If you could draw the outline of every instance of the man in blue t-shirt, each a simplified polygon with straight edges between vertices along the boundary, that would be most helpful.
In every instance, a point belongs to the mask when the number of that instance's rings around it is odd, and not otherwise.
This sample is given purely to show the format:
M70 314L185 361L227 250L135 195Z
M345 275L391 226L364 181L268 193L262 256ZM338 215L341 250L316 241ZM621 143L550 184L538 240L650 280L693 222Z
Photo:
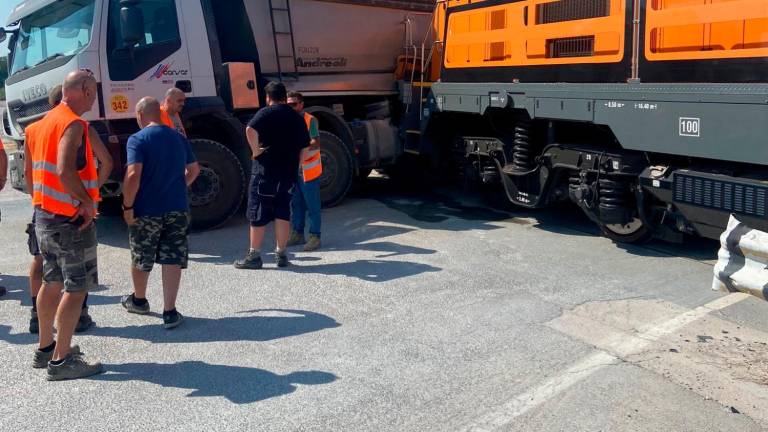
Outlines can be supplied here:
M129 235L132 263L133 294L123 297L121 304L129 313L148 314L150 310L146 295L149 275L155 263L162 265L164 299L163 326L168 329L177 327L183 321L183 316L177 312L175 304L181 277L181 270L187 267L188 255L188 231L190 219L187 187L193 183L200 169L189 143L184 136L161 123L160 103L155 98L145 97L136 106L137 120L142 130L129 138L127 146L127 167L123 187L123 202L124 218L129 227Z

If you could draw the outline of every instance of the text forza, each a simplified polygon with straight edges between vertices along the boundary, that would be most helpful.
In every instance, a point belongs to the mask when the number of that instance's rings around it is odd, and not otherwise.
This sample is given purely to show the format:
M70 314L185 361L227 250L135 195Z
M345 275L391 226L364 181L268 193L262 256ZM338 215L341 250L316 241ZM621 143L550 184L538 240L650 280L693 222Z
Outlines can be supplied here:
M324 68L340 67L342 68L347 66L348 59L344 57L330 57L306 58L300 58L300 57L296 59L296 63L297 67L309 68L313 68L326 67Z

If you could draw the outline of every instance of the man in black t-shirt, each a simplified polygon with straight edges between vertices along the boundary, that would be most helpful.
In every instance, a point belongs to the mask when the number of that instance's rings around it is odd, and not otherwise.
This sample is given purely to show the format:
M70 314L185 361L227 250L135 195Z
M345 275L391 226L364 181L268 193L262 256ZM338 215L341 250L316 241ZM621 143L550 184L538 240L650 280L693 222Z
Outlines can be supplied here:
M306 153L310 143L310 138L303 118L285 103L287 98L287 92L283 83L271 82L264 88L268 107L261 109L247 125L246 134L253 157L248 206L248 217L250 224L250 248L245 258L233 264L237 269L258 269L262 267L260 251L267 225L275 220L277 266L284 267L288 265L286 249L290 231L290 206L296 173L299 168L299 162L307 157Z

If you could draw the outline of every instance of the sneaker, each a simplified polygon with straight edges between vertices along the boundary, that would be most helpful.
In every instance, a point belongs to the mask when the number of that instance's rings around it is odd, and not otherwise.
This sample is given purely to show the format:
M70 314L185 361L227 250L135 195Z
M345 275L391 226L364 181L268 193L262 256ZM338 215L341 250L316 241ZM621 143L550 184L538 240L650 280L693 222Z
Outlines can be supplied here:
M257 252L253 252L249 251L245 258L243 260L239 260L234 263L234 267L237 269L249 269L253 270L262 268L263 264L260 254Z
M100 362L88 363L83 356L77 355L69 355L60 365L54 365L48 362L47 371L47 375L46 379L49 381L58 381L83 378L95 375L104 372L103 366Z
M309 239L305 246L303 250L306 252L309 252L314 251L320 248L321 244L320 236L312 234L310 234Z
M288 259L287 253L283 252L281 253L277 253L276 251L277 261L277 266L281 268L287 267L290 263Z
M287 247L295 246L297 245L304 244L305 240L304 235L296 231L292 230L291 231L290 236L287 245Z
M54 350L47 352L40 351L39 349L36 349L33 356L32 368L39 369L46 368L51 360L53 356ZM82 353L78 345L74 345L71 347L70 354L73 356L82 356Z
M185 317L180 313L177 312L173 314L169 314L163 313L163 320L164 322L163 327L166 329L172 329L177 327L183 323Z
M29 332L32 334L38 334L39 332L39 321L37 312L35 310L31 310L31 312L29 324Z
M121 302L122 306L130 313L145 315L150 312L150 306L148 302L142 306L136 305L133 300L135 296L133 294L122 297Z
M88 313L88 308L83 308L77 324L75 330L76 333L81 333L86 331L95 324L91 317Z

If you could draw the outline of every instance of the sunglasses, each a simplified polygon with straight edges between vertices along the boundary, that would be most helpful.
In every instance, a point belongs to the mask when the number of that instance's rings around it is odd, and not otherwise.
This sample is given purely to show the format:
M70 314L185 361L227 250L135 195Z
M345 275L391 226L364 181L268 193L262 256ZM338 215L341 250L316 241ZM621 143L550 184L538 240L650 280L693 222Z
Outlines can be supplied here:
M296 107L301 103L295 102L290 102L286 104L289 106L292 107Z
M89 76L94 77L94 72L91 70L87 68L81 68L78 70L87 73Z

